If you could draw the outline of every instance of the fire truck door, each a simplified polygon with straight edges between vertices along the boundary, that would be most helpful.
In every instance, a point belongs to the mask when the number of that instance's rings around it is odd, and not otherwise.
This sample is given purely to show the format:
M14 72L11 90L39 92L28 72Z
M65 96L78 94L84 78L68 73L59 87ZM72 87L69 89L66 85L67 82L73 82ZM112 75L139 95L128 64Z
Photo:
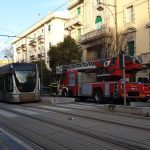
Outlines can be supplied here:
M110 84L109 83L105 83L105 90L104 94L106 97L110 97Z

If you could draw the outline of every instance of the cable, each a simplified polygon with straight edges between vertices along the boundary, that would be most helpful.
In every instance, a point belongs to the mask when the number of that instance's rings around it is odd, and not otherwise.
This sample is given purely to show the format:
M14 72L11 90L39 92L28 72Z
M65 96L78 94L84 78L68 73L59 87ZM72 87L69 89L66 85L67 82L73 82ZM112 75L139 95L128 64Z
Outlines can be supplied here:
M23 37L15 35L1 34L0 33L0 37L6 37L11 38L9 37L15 38L13 37L22 38L32 39L36 39L38 38L25 37L23 35ZM50 14L52 14L58 10L62 7L66 5L69 1L70 0L67 0L67 1L52 11ZM1 29L11 32L16 33L12 31L6 29L0 28ZM42 20L44 17L41 19Z

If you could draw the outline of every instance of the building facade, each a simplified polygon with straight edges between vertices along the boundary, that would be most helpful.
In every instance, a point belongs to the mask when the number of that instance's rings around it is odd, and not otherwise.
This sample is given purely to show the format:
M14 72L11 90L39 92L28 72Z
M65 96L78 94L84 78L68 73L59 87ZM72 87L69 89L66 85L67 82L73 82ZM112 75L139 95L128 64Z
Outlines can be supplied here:
M150 52L150 4L149 0L124 0L126 1L118 0L70 0L70 4L68 8L71 14L71 18L65 25L65 29L68 30L70 35L78 41L78 43L82 45L83 53L83 61L91 60L99 58L103 58L105 53L104 48L104 44L107 40L109 41L108 45L112 46L112 41L107 39L111 38L111 34L113 33L114 38L118 39L113 43L119 46L119 33L123 33L122 34L126 43L126 47L125 49L131 56L139 56L143 53ZM117 47L116 45L116 51Z
M14 39L12 43L14 50L14 62L28 62L42 60L40 59L45 60L46 65L49 66L49 58L47 52L48 52L51 45L55 45L58 43L63 41L65 35L64 26L65 21L69 18L65 16L67 15L63 13L59 14L57 13L55 14L50 14L33 25L20 34Z

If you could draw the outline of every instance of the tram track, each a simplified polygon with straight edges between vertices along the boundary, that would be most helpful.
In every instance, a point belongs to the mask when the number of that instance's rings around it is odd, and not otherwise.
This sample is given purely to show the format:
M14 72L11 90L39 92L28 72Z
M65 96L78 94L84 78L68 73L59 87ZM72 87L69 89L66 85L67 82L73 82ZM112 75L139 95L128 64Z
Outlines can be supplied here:
M118 125L134 128L140 129L148 131L150 131L150 126L144 126L144 127L140 125L136 124L132 124L128 122L120 122L120 120L110 120L103 118L98 118L95 116L94 115L92 116L87 115L89 110L90 112L91 110L79 109L82 111L86 112L84 115L81 111L80 115L79 113L67 112L62 111L58 110L54 109L56 110L53 109L40 107L25 105L21 105L21 106L29 108L33 108L38 109L50 111L63 114L67 115L71 115L73 117L77 117L89 119L91 120L91 119L93 120L100 121L113 124ZM104 112L92 110L94 112L99 113L106 113ZM68 108L69 107L62 107L64 108ZM63 108L61 107L59 107L58 105L58 108ZM73 109L75 110L75 108L70 108ZM123 116L126 117L128 116ZM144 118L139 118L142 119ZM54 107L55 108L57 106Z
M142 145L138 143L135 143L135 141L127 140L128 139L123 139L116 137L115 137L111 135L107 135L99 132L99 133L93 131L82 127L65 124L64 123L57 120L46 120L43 118L38 118L34 116L32 116L11 110L8 110L8 108L3 108L5 107L1 108L2 109L3 109L10 112L20 114L18 115L23 115L23 116L32 118L32 119L40 121L46 123L51 124L58 127L63 128L67 130L68 130L81 134L91 137L95 139L101 140L109 143L117 145L123 147L127 149L134 150L147 150L149 149L148 145L142 144Z

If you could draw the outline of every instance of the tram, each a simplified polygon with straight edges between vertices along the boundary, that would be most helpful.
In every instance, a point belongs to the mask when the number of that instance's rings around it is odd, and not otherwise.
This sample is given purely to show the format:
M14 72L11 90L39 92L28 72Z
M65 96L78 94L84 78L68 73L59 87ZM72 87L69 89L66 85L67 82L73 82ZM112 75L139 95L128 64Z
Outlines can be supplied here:
M4 66L0 67L0 101L20 103L23 102L29 102L40 101L39 80L39 76L38 69L36 64L28 63L11 63L13 64L8 64Z

